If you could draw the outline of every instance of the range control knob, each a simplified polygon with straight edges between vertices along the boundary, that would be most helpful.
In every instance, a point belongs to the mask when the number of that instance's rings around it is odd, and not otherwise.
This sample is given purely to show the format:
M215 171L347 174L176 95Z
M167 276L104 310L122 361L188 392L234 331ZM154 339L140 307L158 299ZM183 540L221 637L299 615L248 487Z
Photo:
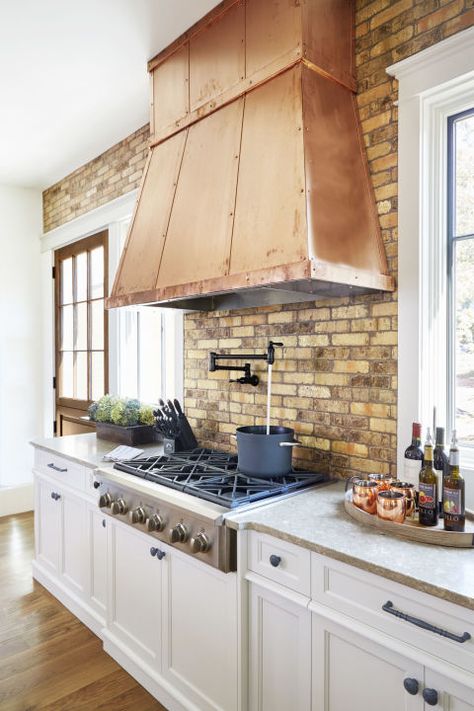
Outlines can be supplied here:
M205 532L201 532L191 539L191 548L193 553L204 553L208 551L211 546L211 542L208 536Z
M129 512L129 519L132 524L140 524L145 523L146 519L146 512L141 506Z
M188 536L188 531L185 525L179 522L174 528L170 529L169 535L169 539L171 543L183 543L187 540Z
M153 514L147 519L146 523L146 527L149 532L154 532L152 531L161 532L165 528L166 522L163 516L159 514Z
M99 501L99 507L102 508L110 508L112 501L111 495L108 493L104 493L106 494L101 495Z
M112 503L111 508L111 513L114 515L123 515L127 513L128 509L128 507L125 502L123 498L118 499Z

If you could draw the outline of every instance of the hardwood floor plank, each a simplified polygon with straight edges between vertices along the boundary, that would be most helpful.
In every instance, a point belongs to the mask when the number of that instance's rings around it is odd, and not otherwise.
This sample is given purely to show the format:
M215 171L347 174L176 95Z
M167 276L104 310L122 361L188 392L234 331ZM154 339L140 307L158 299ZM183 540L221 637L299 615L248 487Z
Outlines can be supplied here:
M33 515L29 513L0 518L0 577L2 584L0 591L0 711L133 711L167 711L164 707L149 694L108 655L103 650L101 641L31 576L31 564L34 548Z

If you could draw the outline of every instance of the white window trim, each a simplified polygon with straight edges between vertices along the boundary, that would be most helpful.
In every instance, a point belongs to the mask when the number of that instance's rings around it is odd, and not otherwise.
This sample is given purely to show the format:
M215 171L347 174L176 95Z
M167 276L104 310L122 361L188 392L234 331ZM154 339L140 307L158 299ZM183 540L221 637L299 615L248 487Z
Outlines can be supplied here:
M52 382L55 370L54 315L54 287L51 277L51 269L54 262L54 250L107 228L109 235L109 283L111 284L118 264L123 243L138 195L138 190L134 190L43 234L41 240L42 302L43 324L44 383L43 398L44 405L43 428L44 436L52 436L55 407L55 400ZM167 334L163 359L167 365L165 376L165 393L183 401L183 351L183 312L171 308L165 315L165 326ZM120 323L116 309L109 312L109 390L116 390L121 342Z
M410 436L412 420L417 420L430 425L436 405L438 425L445 422L447 413L446 364L446 265L444 244L446 239L447 189L446 133L443 129L448 117L474 105L474 28L470 28L388 68L387 72L399 80L399 220L398 258L399 266L398 284L399 314L398 341L398 468L402 471L403 454ZM465 449L462 454L464 469L474 469L472 450Z

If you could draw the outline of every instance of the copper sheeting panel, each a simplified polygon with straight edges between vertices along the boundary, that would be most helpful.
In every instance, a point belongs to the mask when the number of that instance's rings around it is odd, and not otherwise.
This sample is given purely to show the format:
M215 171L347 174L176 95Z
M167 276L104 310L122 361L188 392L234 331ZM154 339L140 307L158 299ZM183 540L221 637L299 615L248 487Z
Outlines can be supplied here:
M112 292L118 295L128 294L154 288L157 276L174 195L186 137L186 130L153 149L144 173L140 195Z
M255 72L282 56L301 46L301 10L300 3L293 0L246 0L246 72L249 77Z
M157 288L224 276L227 270L234 210L244 99L240 99L216 112L205 120L195 124L190 128L157 282Z
M312 63L339 80L349 86L355 88L354 71L353 37L354 33L354 3L350 0L317 0L317 2L302 2L304 56Z
M190 40L190 105L191 111L214 98L244 79L245 71L245 9L243 4L239 3L230 9L220 20L213 23L205 30Z
M304 161L301 107L301 71L299 67L295 67L247 95L245 107L234 229L233 234L230 270L232 274L255 269L263 265L270 267L297 262L307 255Z
M184 45L165 62L157 67L153 73L153 132L158 132L169 126L189 112L189 90L188 86L189 74L189 45Z
M365 151L360 135L358 114L353 95L348 89L326 79L307 69L303 69L303 109L305 144L305 162L308 197L308 220L310 256L322 261L385 274L387 266L375 205L372 187L368 173Z

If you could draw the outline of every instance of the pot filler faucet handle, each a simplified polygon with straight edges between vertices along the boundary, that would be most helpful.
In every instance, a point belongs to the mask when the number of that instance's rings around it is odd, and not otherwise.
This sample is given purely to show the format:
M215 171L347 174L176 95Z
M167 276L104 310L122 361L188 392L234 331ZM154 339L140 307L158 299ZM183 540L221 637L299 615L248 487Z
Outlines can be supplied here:
M275 357L275 347L282 347L285 345L281 342L276 342L270 341L267 350L267 361L268 365L273 365Z

